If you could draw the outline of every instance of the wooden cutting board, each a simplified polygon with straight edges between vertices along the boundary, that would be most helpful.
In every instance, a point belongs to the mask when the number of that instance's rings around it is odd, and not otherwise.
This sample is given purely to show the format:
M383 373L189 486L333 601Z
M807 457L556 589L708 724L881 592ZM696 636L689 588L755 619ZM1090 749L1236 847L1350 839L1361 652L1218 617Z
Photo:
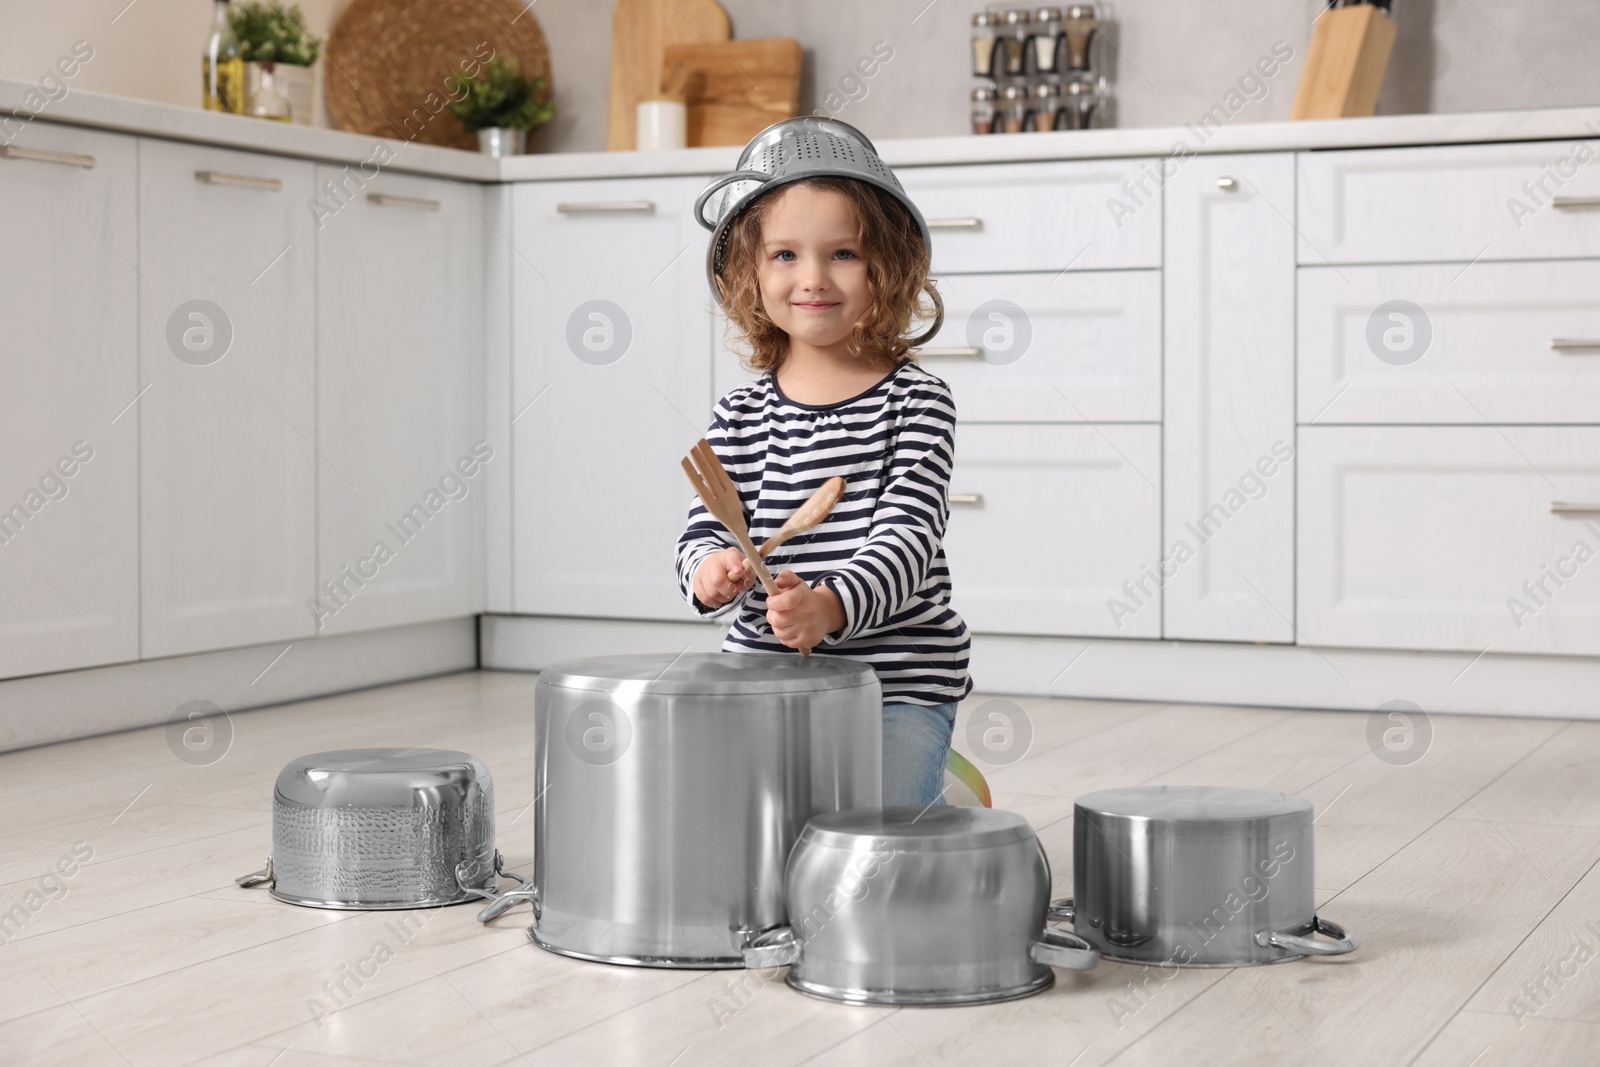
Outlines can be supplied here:
M673 44L665 46L661 89L678 77L687 78L686 143L689 147L715 145L743 145L764 128L797 113L802 61L802 45L794 38L731 40L714 44L704 42Z
M726 42L732 34L729 19L717 0L617 0L613 14L607 149L630 150L635 147L636 104L642 98L659 94L665 46L680 42Z

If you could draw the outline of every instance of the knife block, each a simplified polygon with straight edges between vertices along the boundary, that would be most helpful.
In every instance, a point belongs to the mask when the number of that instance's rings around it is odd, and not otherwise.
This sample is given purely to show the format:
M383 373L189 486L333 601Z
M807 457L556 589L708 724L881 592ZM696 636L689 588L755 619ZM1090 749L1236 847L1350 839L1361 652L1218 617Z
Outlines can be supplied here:
M1317 19L1290 112L1290 119L1316 119L1373 115L1397 29L1395 22L1371 3L1325 10Z

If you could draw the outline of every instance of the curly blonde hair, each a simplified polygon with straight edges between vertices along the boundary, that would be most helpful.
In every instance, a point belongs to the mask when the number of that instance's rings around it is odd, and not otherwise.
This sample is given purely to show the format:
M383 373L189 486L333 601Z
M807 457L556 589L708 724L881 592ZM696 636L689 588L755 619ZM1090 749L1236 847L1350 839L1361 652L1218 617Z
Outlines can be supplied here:
M855 217L871 300L864 314L853 325L846 350L869 367L885 359L894 364L903 357L916 358L906 335L914 318L931 318L942 311L942 301L930 273L931 257L913 217L891 194L867 182L835 175L803 179L758 199L728 226L722 271L716 278L728 324L729 345L749 371L764 372L778 367L788 352L789 336L770 319L762 307L758 270L762 255L762 223L777 197L794 185L803 184L844 195Z

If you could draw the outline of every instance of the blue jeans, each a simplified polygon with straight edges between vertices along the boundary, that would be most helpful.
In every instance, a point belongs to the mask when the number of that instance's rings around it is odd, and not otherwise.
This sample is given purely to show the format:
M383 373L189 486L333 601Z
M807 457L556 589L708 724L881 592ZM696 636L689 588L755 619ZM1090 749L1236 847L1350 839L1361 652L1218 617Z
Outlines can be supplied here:
M931 706L885 703L883 710L883 805L932 805L945 803L942 795L947 757L953 732L957 702Z

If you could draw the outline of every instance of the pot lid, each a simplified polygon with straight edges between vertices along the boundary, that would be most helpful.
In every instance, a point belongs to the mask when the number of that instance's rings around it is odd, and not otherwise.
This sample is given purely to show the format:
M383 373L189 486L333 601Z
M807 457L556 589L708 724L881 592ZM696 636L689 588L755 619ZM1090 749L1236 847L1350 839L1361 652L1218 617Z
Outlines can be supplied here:
M655 653L614 655L568 660L547 666L539 673L540 684L578 690L623 694L713 695L756 695L778 693L802 693L876 685L876 673L868 663L820 654L807 657L783 653L714 653L694 654Z
M486 765L472 755L458 751L428 748L364 748L327 751L301 756L289 762L280 773L275 786L276 797L285 802L315 807L411 807L416 794L460 793L475 784L488 789L491 781Z
M1075 809L1099 821L1138 819L1160 824L1201 824L1222 827L1238 824L1256 824L1264 820L1305 817L1309 820L1314 806L1305 798L1280 792L1228 787L1170 785L1125 787L1094 792L1076 798Z
M881 851L889 847L898 851L929 852L984 848L1036 840L1035 831L1023 815L1005 810L938 805L851 809L826 813L810 819L798 840L818 846L854 850Z

